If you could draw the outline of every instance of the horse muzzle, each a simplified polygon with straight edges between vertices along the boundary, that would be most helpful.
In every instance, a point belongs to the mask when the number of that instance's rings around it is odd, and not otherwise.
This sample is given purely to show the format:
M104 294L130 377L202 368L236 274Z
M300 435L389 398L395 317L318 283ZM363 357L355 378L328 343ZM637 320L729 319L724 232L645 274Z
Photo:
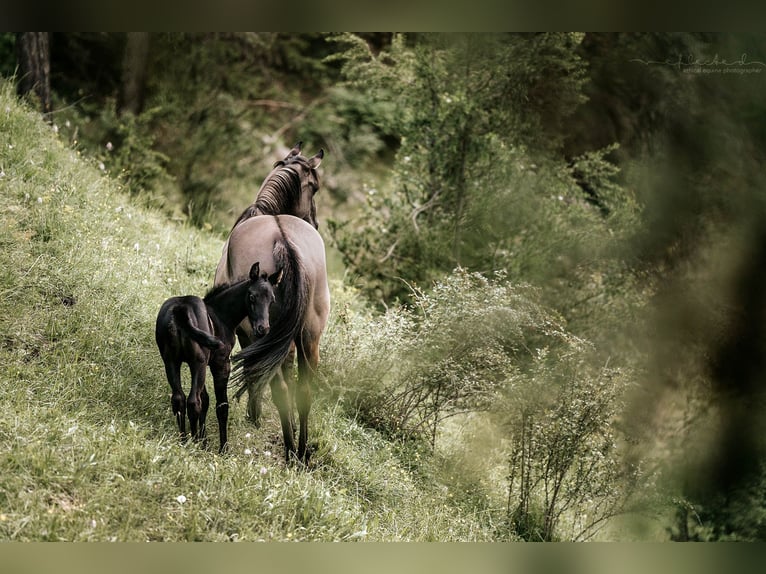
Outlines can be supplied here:
M270 330L270 325L257 324L259 325L253 325L253 333L256 338L261 338L268 334Z

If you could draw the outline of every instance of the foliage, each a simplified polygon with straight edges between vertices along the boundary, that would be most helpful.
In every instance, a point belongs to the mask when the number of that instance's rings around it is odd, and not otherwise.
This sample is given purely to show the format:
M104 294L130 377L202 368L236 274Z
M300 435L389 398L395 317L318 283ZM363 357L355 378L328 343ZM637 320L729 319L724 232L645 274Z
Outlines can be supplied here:
M611 518L626 511L641 478L637 464L628 462L625 446L627 438L618 425L622 416L626 392L632 380L629 372L607 366L595 367L592 345L568 332L557 317L539 305L534 289L508 283L502 276L491 279L458 269L427 292L415 290L412 307L393 307L377 318L361 318L346 299L342 299L338 322L333 324L322 373L328 382L346 381L339 390L346 407L362 423L392 438L418 443L428 441L434 450L447 418L489 410L497 424L495 434L507 438L507 506L505 535L530 540L577 540L593 538ZM343 348L332 344L342 340Z
M124 34L53 34L53 88L62 100L54 115L60 127L68 122L79 127L77 142L92 154L105 155L104 162L109 168L109 159L119 173L124 167L131 190L164 207L176 217L190 217L192 224L227 230L233 217L250 201L274 160L299 139L317 148L331 144L334 152L351 147L344 142L374 144L373 139L359 139L349 133L342 105L328 110L324 88L333 75L333 68L322 63L327 50L322 34L228 33L150 34L144 108L134 117L118 108L122 95ZM104 146L110 141L115 147L112 154L104 154ZM359 156L349 155L348 161L357 160Z
M569 346L553 351L542 349L531 373L517 378L505 397L501 415L511 434L511 447L509 457L507 517L509 528L526 540L586 540L594 536L613 517L626 511L640 479L639 469L628 465L624 448L626 439L616 426L622 415L626 388L631 383L628 373L606 367L594 368L588 361L581 342L569 341Z
M445 419L463 413L489 409L514 367L514 357L524 344L524 331L545 327L547 320L543 311L526 297L523 286L516 288L459 269L429 292L419 291L413 292L413 307L392 308L382 316L360 321L347 310L341 313L341 323L334 327L343 331L344 348L329 350L330 364L326 367L336 381L349 381L342 390L360 420L391 436L406 437L427 437L433 447L440 423Z
M169 158L154 149L155 139L150 130L152 111L146 111L138 116L129 113L119 114L116 108L116 101L112 99L102 108L83 107L86 115L82 115L75 110L67 110L57 116L54 129L73 147L86 152L89 157L97 159L99 168L122 182L130 193L155 205L170 208L169 203L181 201L176 196L165 197L174 180L168 171Z
M369 117L383 130L401 134L392 182L380 187L367 186L361 217L348 221L330 220L330 229L334 240L355 280L375 300L405 299L410 295L399 277L423 287L458 265L477 270L505 269L511 277L520 277L551 290L546 299L563 310L586 296L558 286L574 273L588 276L604 270L608 256L602 248L616 238L627 238L638 220L638 207L630 192L616 183L617 169L606 159L613 147L579 156L569 167L555 155L561 144L557 128L582 99L584 65L572 49L581 38L575 35L434 35L412 41L396 36L390 48L375 55L358 36L341 36L346 46L343 71L350 87L373 86L377 114ZM592 204L594 199L610 208L604 215ZM584 195L580 181L591 191ZM552 98L553 84L559 97Z
M653 34L645 35L592 35L584 55L593 65L592 98L574 122L581 142L619 138L625 178L643 204L643 221L623 258L649 276L657 289L648 309L646 377L630 411L633 426L644 429L644 448L657 454L669 497L681 501L673 537L761 539L762 499L756 493L763 483L762 463L765 453L761 412L764 347L762 328L764 243L763 160L765 107L760 95L764 63L752 55L764 53L763 37L749 34Z
M14 75L16 68L15 33L7 32L2 32L0 35L0 76L10 77Z

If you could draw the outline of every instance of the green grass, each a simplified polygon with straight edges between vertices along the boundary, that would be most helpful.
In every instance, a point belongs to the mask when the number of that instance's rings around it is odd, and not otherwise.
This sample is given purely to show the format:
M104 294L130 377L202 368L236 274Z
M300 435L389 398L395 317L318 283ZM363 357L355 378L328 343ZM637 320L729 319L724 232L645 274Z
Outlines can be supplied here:
M210 450L178 443L169 404L169 390L153 337L154 319L162 301L173 294L202 294L210 285L223 241L220 237L173 222L136 202L92 161L66 146L38 115L18 104L9 83L0 85L0 394L0 540L24 541L55 540L81 541L286 540L491 540L494 525L482 512L467 512L461 488L468 479L452 482L438 478L449 472L447 459L428 457L388 441L344 415L338 404L320 395L312 412L310 438L318 445L310 471L286 467L282 461L282 442L275 410L269 403L265 424L257 430L246 422L243 404L233 404L230 420L230 454L218 456L216 420L209 421Z

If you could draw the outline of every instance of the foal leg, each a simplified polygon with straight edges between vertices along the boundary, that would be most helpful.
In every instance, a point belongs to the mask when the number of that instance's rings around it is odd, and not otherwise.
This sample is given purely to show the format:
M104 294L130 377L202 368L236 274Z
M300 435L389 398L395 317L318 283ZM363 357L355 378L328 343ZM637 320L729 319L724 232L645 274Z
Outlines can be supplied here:
M227 430L229 407L227 392L230 373L230 361L227 357L210 364L214 382L214 390L216 398L216 415L219 428L220 442L219 453L223 454L227 446Z
M185 425L186 417L186 398L182 389L180 371L181 363L173 361L168 358L164 360L166 376L172 390L171 401L171 406L174 418L176 419L180 434L182 440L186 438L186 429Z
M190 392L187 398L187 411L189 418L192 437L197 441L200 437L200 433L199 424L203 409L203 403L202 396L205 389L205 384L206 364L203 362L192 362L190 365L191 378L192 382Z
M201 410L199 418L199 438L205 447L207 446L206 419L210 402L209 394L205 386L203 386L200 394L201 400Z

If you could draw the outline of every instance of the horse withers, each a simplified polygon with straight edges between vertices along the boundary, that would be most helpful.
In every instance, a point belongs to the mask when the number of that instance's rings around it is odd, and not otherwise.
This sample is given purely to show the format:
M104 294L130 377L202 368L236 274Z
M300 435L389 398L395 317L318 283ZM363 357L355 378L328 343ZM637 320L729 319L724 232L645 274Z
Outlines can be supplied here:
M228 404L227 390L230 372L230 356L234 343L236 327L245 319L249 324L254 338L266 336L270 329L270 306L275 302L275 290L282 276L281 270L276 269L270 274L261 272L259 262L254 262L246 278L235 282L217 285L202 298L195 296L183 296L173 297L164 302L158 313L155 330L155 337L165 368L167 378L172 390L171 405L182 439L186 437L186 417L188 413L192 437L196 440L204 440L206 433L205 422L209 404L209 398L205 385L206 369L209 365L213 378L220 437L220 452L224 452L227 442ZM191 375L191 387L188 397L184 396L180 372L182 363L188 363Z
M319 363L319 344L330 310L330 294L327 278L324 242L314 227L302 219L288 215L267 216L259 214L241 222L231 232L216 272L215 284L223 284L243 277L253 262L258 261L267 274L282 269L283 277L277 290L277 301L271 312L271 332L258 339L246 322L236 328L242 350L232 358L236 370L235 378L240 384L236 397L248 391L248 414L257 421L260 411L261 389L270 382L272 399L278 409L283 433L287 462L296 451L293 418L293 396L297 407L300 422L297 449L298 460L308 462L308 416L312 400L310 384ZM294 348L299 369L297 383L282 376L280 369Z

